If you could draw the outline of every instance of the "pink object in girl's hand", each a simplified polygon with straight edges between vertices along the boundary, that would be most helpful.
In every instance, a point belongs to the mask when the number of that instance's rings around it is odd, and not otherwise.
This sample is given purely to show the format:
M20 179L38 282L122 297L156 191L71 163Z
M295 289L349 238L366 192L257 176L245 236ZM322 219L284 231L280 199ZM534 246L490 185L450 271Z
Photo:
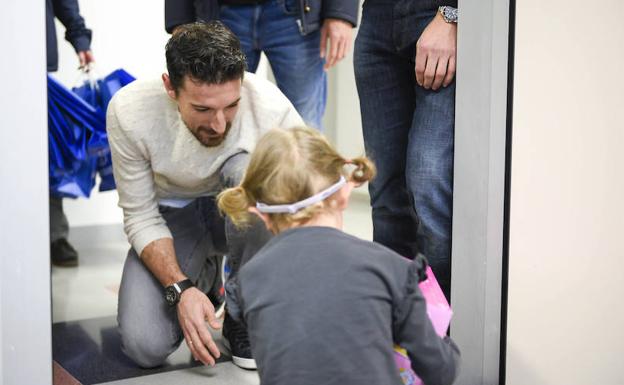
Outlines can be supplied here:
M444 295L433 272L429 266L426 269L428 279L419 283L419 287L426 301L427 307L427 312L436 332L440 336L445 336L449 326L452 315L452 311L447 300Z
M429 265L426 271L428 279L419 283L419 287L426 301L427 307L427 313L437 334L441 337L445 335L448 329L452 315L452 311ZM398 346L395 346L395 361L399 369L400 375L405 385L424 385L411 368L411 363L405 350Z
M395 361L399 370L400 377L405 385L424 385L423 383L414 372L411 367L411 362L407 355L406 351L402 348L395 345L394 349L394 353Z

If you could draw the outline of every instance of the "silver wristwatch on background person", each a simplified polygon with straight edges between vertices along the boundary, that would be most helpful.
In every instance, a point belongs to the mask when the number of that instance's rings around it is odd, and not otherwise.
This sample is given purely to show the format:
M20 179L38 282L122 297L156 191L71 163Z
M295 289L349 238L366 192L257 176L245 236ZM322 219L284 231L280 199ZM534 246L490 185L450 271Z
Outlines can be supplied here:
M445 22L450 23L457 23L458 21L458 9L450 6L440 6L438 9Z

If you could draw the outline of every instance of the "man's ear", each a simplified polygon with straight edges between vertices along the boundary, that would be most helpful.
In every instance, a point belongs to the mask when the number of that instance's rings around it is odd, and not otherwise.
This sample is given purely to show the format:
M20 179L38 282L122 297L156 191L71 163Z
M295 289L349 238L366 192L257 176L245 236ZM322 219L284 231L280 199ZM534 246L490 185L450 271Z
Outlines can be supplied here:
M171 83L169 75L163 72L162 77L163 83L169 97L174 100L177 100L177 94L175 89Z
M252 206L252 207L247 208L249 212L254 214L262 220L269 231L273 232L273 231L269 217L269 215L265 213L260 212L257 208Z

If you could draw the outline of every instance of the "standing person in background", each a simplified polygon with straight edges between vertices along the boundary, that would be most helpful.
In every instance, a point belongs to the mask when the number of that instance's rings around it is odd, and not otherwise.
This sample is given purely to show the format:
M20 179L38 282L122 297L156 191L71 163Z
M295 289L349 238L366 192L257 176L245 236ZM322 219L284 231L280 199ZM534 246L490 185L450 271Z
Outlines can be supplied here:
M378 176L369 185L373 214L374 240L407 257L413 257L420 251L426 256L448 299L450 294L450 268L455 92L455 81L457 18L456 0L366 0L363 7L362 23L355 43L354 62L357 89L359 94L366 153L378 166Z
M326 71L345 57L350 50L352 39L352 29L357 23L359 0L165 0L165 28L170 33L179 25L196 21L206 21L218 18L232 30L240 39L242 48L247 58L248 70L255 73L262 51L267 56L279 88L289 99L306 122L317 128L321 128L326 104L327 82Z
M54 17L58 18L66 29L65 38L74 48L78 56L80 68L84 68L94 60L90 47L92 31L86 28L84 20L80 15L78 0L46 0L46 34L47 68L48 73L58 71L58 55L57 38ZM50 195L50 223L51 259L53 264L59 266L78 266L78 254L74 247L68 242L69 225L63 210L63 203L61 197Z

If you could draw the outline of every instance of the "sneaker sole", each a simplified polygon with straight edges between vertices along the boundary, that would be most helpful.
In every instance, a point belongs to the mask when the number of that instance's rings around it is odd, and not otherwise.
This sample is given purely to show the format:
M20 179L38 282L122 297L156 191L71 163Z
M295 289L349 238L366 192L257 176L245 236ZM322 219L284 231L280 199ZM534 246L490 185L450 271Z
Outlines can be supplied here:
M223 345L229 350L232 357L232 360L235 365L241 368L249 370L257 370L257 366L255 360L252 358L248 358L238 357L233 355L229 341L225 337L222 340Z

